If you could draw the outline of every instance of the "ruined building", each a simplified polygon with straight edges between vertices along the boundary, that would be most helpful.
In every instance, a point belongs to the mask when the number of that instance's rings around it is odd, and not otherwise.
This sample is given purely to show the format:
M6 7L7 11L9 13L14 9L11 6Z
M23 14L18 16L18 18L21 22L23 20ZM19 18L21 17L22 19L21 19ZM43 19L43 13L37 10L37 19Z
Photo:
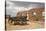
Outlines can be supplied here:
M44 21L46 19L44 17L46 16L43 15L45 11L44 8L34 8L27 11L19 12L18 12L16 16L27 16L27 19L30 21Z

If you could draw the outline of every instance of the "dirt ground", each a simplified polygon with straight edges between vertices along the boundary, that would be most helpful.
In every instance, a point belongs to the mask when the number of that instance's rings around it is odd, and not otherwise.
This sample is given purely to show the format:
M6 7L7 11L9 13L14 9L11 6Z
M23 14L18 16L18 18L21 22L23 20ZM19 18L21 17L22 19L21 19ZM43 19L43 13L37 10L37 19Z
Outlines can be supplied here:
M44 22L36 21L30 21L26 22L30 25L10 25L8 22L8 20L6 20L6 27L7 31L14 30L18 30L29 29L39 29L44 28Z

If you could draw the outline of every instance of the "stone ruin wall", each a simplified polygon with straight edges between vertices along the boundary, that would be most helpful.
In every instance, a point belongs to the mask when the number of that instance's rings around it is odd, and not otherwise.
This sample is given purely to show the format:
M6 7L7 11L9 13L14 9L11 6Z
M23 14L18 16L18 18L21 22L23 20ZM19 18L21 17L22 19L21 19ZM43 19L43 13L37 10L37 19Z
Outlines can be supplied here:
M29 21L36 21L36 20L40 21L44 21L44 16L42 16L42 12L46 11L43 9L45 8L34 8L27 11L19 12L18 12L16 16L26 16L29 17ZM33 14L35 11L36 15ZM28 16L27 15L28 13Z

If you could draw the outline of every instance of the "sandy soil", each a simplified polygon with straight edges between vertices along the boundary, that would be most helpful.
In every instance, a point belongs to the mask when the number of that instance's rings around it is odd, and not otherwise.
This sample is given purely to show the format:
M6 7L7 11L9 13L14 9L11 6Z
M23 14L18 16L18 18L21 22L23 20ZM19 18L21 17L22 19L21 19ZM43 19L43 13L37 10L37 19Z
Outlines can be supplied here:
M16 30L27 29L37 29L44 28L44 22L36 21L38 22L34 21L28 21L28 24L30 25L10 25L8 22L8 20L6 20L6 25L7 31L12 30Z

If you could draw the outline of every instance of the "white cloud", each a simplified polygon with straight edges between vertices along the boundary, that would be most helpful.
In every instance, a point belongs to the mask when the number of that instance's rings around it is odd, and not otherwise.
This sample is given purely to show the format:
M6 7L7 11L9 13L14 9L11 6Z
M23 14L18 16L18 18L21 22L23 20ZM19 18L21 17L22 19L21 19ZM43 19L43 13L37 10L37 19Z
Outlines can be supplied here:
M22 5L22 2L20 6L20 3L14 3L10 1L7 1L7 4L6 4L7 6L6 6L7 14L11 14L13 16L17 14L17 12L19 12L19 11L26 11L36 7L40 7L40 6L42 7L42 5L39 5L39 4L29 4L29 6L24 5L24 4ZM8 5L7 4L8 4ZM27 4L28 5L28 4ZM25 6L26 6L26 7Z
M15 7L13 8L19 11L27 11L28 10L33 8L31 7L25 8L23 7Z

